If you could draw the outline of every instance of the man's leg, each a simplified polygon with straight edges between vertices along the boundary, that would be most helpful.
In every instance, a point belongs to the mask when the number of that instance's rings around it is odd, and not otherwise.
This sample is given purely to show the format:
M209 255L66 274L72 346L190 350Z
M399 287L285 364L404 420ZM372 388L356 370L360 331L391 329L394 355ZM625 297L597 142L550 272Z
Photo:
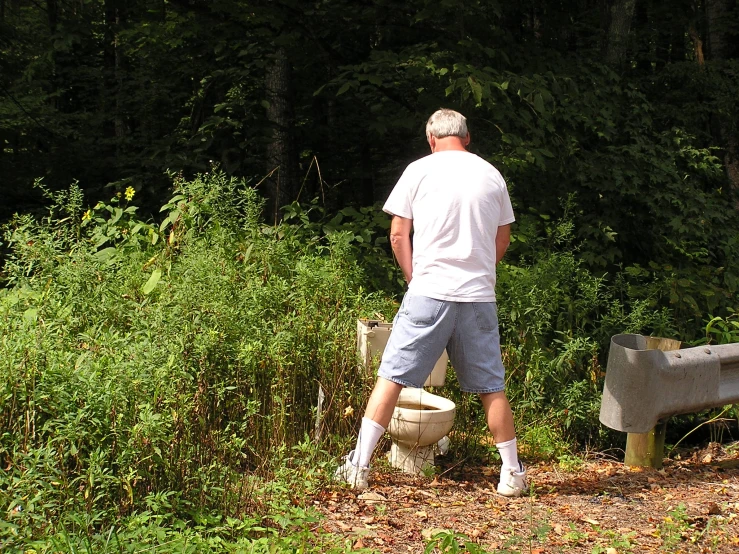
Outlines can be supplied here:
M381 426L387 428L397 403L398 398L403 386L382 377L378 377L372 393L368 401L364 416L372 420Z
M363 489L368 486L369 464L374 450L390 421L400 393L403 386L378 376L375 386L368 402L362 422L355 449L346 456L343 464L338 467L335 473L335 479L349 483L354 489Z
M402 386L421 387L443 350L454 328L454 318L449 316L448 302L407 293L393 324L393 329L383 355L376 383L365 410L356 447L345 459L345 463L336 470L336 478L350 483L356 488L366 487L370 460L377 443L390 423Z
M502 464L501 471L501 478L498 488L498 492L507 496L518 496L527 488L526 477L526 472L518 459L516 438L512 411L504 391L480 394L488 426L492 434L500 455Z
M368 467L373 452L377 443L389 424L403 386L381 377L378 377L372 393L368 401L353 457L351 461L353 465L361 467Z
M490 393L484 393L480 395L489 429L493 436L496 443L500 443L509 441L515 438L515 433L513 415L510 405L504 391Z

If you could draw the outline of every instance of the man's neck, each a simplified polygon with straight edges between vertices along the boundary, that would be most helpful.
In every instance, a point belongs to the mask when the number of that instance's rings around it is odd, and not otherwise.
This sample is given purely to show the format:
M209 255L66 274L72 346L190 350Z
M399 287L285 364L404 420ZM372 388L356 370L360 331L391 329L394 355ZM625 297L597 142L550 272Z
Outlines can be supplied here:
M434 142L432 146L432 153L442 152L443 151L466 151L466 144L468 141L456 136L447 136L449 137L439 138L434 137Z

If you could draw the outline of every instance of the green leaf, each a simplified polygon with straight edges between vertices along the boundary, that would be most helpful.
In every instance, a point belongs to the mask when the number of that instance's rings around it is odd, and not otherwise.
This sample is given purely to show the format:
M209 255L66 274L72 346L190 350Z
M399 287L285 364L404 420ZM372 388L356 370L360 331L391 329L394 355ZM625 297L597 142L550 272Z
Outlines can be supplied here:
M315 91L314 90L313 96L317 96L322 92L326 85L324 84Z
M343 94L349 90L351 88L352 84L351 82L346 82L342 87L338 90L336 95L338 96Z
M142 288L142 292L146 295L150 294L154 289L157 285L160 280L162 273L160 269L155 269L152 273L148 280Z
M35 308L29 308L24 312L23 316L26 321L31 324L36 323L36 322L38 318L38 310Z
M93 257L96 261L100 262L104 262L110 259L118 250L114 247L108 247L95 253Z
M482 86L475 80L470 76L468 78L468 82L472 91L472 93L477 105L481 105L482 95Z
M541 94L536 94L534 98L534 106L537 111L543 115L546 111L543 99Z
M124 212L121 208L115 208L113 217L110 222L110 225L113 225L119 221L122 216Z

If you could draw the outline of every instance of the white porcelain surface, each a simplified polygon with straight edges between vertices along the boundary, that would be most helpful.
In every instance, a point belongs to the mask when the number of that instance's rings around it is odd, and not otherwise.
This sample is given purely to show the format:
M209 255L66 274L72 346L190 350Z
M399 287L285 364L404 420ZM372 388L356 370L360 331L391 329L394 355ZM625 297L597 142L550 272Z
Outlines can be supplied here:
M412 446L401 443L395 442L391 446L390 450L387 454L388 459L391 466L402 470L407 473L418 475L423 473L426 469L434 466L435 458L435 445L423 446Z
M450 400L430 393L422 389L410 388L404 388L401 392L398 402L387 430L394 442L404 443L411 446L426 446L435 444L447 434L453 426L455 411L455 404Z
M380 359L389 339L392 329L392 324L376 320L358 319L357 324L357 349L366 368L376 370L379 366ZM442 387L445 383L448 362L449 358L445 349L423 386Z

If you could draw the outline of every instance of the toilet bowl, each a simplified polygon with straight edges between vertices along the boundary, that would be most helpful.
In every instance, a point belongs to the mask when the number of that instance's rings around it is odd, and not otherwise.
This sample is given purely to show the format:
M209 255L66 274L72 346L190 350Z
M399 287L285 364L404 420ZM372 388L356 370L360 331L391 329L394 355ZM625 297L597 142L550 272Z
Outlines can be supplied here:
M401 392L387 430L393 442L388 457L392 466L414 474L419 474L434 464L434 456L440 444L454 424L455 406L453 401L417 388L403 388Z
M437 451L444 453L448 448L449 440L446 434L452 429L456 406L452 401L419 388L406 388L401 390L400 395L387 430L392 440L392 445L388 457L392 466L409 473L419 474L434 465L434 456ZM365 367L372 367L373 356L381 355L387 343L392 328L392 324L376 321L359 319L357 328L358 336L358 349L365 363ZM444 385L448 361L447 354L445 350L423 386L439 387Z

